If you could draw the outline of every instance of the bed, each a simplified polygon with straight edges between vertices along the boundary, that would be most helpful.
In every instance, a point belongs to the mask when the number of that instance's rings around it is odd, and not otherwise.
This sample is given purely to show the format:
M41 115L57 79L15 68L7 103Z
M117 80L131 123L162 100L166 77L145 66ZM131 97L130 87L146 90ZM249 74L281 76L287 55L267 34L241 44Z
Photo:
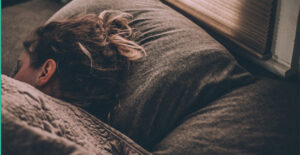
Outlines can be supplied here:
M53 15L47 22L60 19L66 18L79 13L98 13L107 9L126 11L134 16L131 25L136 31L135 40L144 47L148 56L133 64L131 70L126 74L124 83L120 90L121 104L112 111L110 121L106 124L69 103L58 100L41 93L28 85L2 75L2 122L3 150L14 151L15 154L32 154L35 148L41 148L39 154L128 154L224 154L297 154L299 150L299 102L297 96L297 87L292 83L281 80L255 76L240 65L225 47L202 28L175 10L158 0L73 0ZM58 132L52 132L53 124L48 122L43 125L44 115L36 115L33 107L43 111L43 104L50 108L47 112L54 117L59 118L63 125L59 128L75 134L62 134ZM113 136L113 138L103 136L103 130ZM109 145L103 144L97 138L109 141ZM17 58L10 58L12 66ZM18 136L14 134L17 130L22 130ZM80 136L85 136L83 141L78 140ZM15 100L14 96L20 96Z

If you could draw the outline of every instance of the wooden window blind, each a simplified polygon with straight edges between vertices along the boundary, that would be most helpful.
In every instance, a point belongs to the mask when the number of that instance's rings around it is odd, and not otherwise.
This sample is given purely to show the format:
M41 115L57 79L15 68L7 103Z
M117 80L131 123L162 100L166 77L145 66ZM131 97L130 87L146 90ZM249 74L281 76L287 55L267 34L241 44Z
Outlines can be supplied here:
M240 47L244 49L257 57L262 59L270 56L270 48L272 40L273 24L276 6L276 0L162 0L182 10L186 13L194 17L217 33L225 37Z

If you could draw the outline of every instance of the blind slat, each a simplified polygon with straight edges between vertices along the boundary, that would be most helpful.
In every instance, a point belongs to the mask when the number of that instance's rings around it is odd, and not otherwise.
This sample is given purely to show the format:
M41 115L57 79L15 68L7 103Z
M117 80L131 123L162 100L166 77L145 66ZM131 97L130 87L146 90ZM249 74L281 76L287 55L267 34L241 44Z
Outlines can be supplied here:
M218 33L223 35L238 45L247 49L252 53L257 53L254 55L259 55L259 57L263 57L264 54L268 54L271 40L270 36L272 26L269 25L273 22L271 20L273 15L275 0L164 0L180 9L193 16L206 25L210 27Z

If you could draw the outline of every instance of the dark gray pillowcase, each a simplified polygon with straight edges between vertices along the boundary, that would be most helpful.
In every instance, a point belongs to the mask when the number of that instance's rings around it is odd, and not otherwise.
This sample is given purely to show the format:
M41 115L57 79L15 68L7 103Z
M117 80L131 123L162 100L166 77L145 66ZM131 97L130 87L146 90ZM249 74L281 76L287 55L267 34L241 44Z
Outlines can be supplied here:
M253 80L252 76L240 66L226 49L209 35L200 27L192 22L182 15L157 0L74 0L67 5L55 14L49 21L65 18L82 12L91 13L99 13L104 10L111 9L125 11L131 13L134 17L131 25L137 32L135 40L144 47L148 56L134 63L131 69L125 77L125 81L120 91L120 105L115 108L111 115L111 122L112 126L134 139L136 142L149 149L157 143L182 121L186 115L206 105L217 98L235 88L240 87L249 83Z
M276 80L264 77L258 79L255 83L236 89L212 102L208 105L192 113L160 142L151 152L156 155L193 155L197 154L210 155L225 154L236 155L241 154L245 155L272 154L280 155L289 154L299 154L299 133L300 129L299 104L300 103L297 94L297 86L290 82Z

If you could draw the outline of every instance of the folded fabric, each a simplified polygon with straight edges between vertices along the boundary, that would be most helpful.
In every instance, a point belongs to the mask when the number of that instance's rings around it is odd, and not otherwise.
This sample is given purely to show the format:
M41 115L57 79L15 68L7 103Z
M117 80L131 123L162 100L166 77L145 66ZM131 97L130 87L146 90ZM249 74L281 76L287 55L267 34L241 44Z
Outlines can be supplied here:
M136 33L135 40L146 49L147 55L144 59L134 63L124 77L124 81L119 93L120 97L120 105L116 106L111 115L111 120L112 126L128 136L145 148L150 149L167 135L171 131L189 114L205 106L214 100L232 90L253 82L251 74L242 68L228 51L218 42L214 39L203 29L182 15L158 0L73 0L51 17L49 21L63 19L81 13L99 13L104 10L120 10L134 15L130 24L134 29Z
M145 150L130 139L116 130L79 108L70 104L54 98L47 95L27 84L2 75L2 87L2 144L3 154L23 154L21 155L46 154L60 155L67 154L77 155L98 154L151 154Z

